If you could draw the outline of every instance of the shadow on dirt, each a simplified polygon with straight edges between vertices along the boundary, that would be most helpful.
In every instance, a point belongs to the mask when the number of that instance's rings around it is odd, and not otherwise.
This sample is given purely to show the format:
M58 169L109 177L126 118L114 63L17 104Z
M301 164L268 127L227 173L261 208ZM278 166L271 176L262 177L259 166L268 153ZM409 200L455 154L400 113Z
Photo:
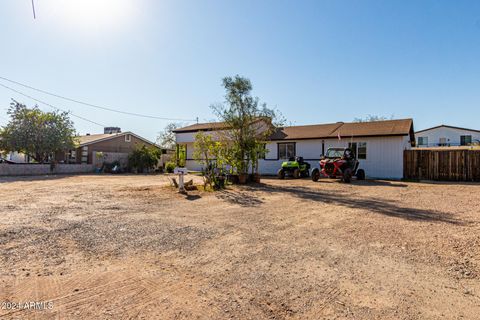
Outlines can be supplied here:
M369 198L355 198L332 192L328 192L323 190L317 190L300 186L288 187L290 186L277 186L266 184L258 184L254 186L247 186L246 189L252 192L259 191L270 193L280 193L285 194L302 199L324 203L329 203L355 209L365 209L371 212L388 216L410 220L428 222L437 222L454 224L459 225L465 225L470 223L468 221L456 219L449 213L430 210L397 206L395 203ZM251 192L249 198L254 197Z
M354 181L354 184L360 186L379 186L392 187L403 188L408 187L408 185L404 183L398 182L397 181L393 182L385 180L366 180L362 181Z
M192 201L196 200L201 199L201 196L197 194L187 194L185 197L186 200Z

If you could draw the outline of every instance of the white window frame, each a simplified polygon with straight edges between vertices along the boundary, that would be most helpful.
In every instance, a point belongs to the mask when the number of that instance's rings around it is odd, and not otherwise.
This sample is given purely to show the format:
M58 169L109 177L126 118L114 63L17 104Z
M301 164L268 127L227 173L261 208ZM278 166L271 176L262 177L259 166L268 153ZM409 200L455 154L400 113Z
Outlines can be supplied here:
M473 138L472 140L472 135L460 135L460 145L464 146L468 146L468 145L472 144ZM469 137L469 142L465 141L468 140L465 138ZM462 137L463 139L463 145L462 142Z
M278 143L278 151L277 149L278 154L277 156L279 160L287 160L291 157L295 157L296 149L296 147L295 142L285 142L283 143ZM283 156L280 155L280 150L283 146L285 149L285 155ZM294 153L290 157L288 153L289 149L288 146L292 146L294 147L289 150Z
M420 136L422 137L418 137L418 146L428 146L428 137L426 136ZM422 143L419 142L421 141Z
M131 142L131 135L130 134L126 134L125 137L125 142Z
M88 161L88 146L83 146L82 149L81 158L81 162L83 163L87 163Z
M367 142L352 142L348 144L348 147L354 152L355 156L358 160L366 160L367 158ZM365 152L361 154L365 156L364 157L360 157L359 152L360 148L365 148ZM361 147L361 145L364 145L364 147Z
M367 146L367 142L357 142L357 151L356 156L358 160L367 160L367 153L368 155ZM364 149L364 152L360 153L360 150L361 148ZM362 154L362 158L361 156Z

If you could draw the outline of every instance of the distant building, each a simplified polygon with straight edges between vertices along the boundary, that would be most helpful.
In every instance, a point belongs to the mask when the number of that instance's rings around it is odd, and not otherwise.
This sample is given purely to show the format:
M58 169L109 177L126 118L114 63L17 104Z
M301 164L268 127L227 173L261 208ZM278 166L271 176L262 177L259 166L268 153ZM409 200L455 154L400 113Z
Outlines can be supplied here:
M480 143L480 130L470 129L446 125L441 125L418 131L415 133L417 140L417 147L442 147L463 146L467 146Z
M16 152L12 152L1 154L1 152L0 153L1 155L0 158L7 162L12 163L28 163L32 162L32 161L31 157L23 153Z
M156 148L161 151L162 156L159 162L159 166L163 166L165 162L170 160L173 150L168 150L162 149L154 143L146 139L131 132L121 132L120 128L116 127L106 127L103 134L88 134L75 137L76 143L76 148L65 152L57 152L55 155L55 161L60 163L81 164L93 164L107 162L119 161L126 165L129 154L136 149L144 146ZM0 151L0 162L5 162L14 164L27 163L33 162L31 157L25 154L16 152L5 153Z
M118 133L88 134L76 137L78 144L76 149L69 151L64 158L63 161L70 163L85 163L90 164L95 163L96 159L95 155L100 152L107 158L117 160L120 158L124 159L134 150L143 146L152 147L160 149L156 144L131 132ZM105 128L105 131L109 132L111 128ZM116 130L120 128L112 128Z

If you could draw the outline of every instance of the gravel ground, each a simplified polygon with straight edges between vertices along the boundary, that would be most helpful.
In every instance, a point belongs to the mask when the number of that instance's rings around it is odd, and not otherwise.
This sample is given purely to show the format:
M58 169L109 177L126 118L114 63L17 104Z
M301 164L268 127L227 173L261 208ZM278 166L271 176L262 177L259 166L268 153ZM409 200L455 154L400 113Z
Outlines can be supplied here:
M354 181L351 185L332 180L319 181L263 179L263 184L231 188L217 193L194 191L185 196L170 189L167 176L91 175L24 178L0 178L0 208L2 215L0 226L0 302L52 301L54 307L49 310L13 310L2 305L0 319L226 319L478 319L480 312L480 196L480 184L418 183L379 181Z

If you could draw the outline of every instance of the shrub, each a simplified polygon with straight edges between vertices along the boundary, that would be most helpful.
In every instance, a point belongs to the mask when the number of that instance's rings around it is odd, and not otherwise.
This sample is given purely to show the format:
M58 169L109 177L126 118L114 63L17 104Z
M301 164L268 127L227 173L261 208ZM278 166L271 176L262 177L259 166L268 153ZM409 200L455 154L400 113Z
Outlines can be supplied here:
M167 162L165 165L165 169L167 173L173 173L176 166L174 162Z
M128 162L129 167L134 168L132 169L137 169L137 172L142 173L146 170L149 170L155 168L161 155L160 151L156 148L149 148L144 145L144 146L135 150L129 155Z

